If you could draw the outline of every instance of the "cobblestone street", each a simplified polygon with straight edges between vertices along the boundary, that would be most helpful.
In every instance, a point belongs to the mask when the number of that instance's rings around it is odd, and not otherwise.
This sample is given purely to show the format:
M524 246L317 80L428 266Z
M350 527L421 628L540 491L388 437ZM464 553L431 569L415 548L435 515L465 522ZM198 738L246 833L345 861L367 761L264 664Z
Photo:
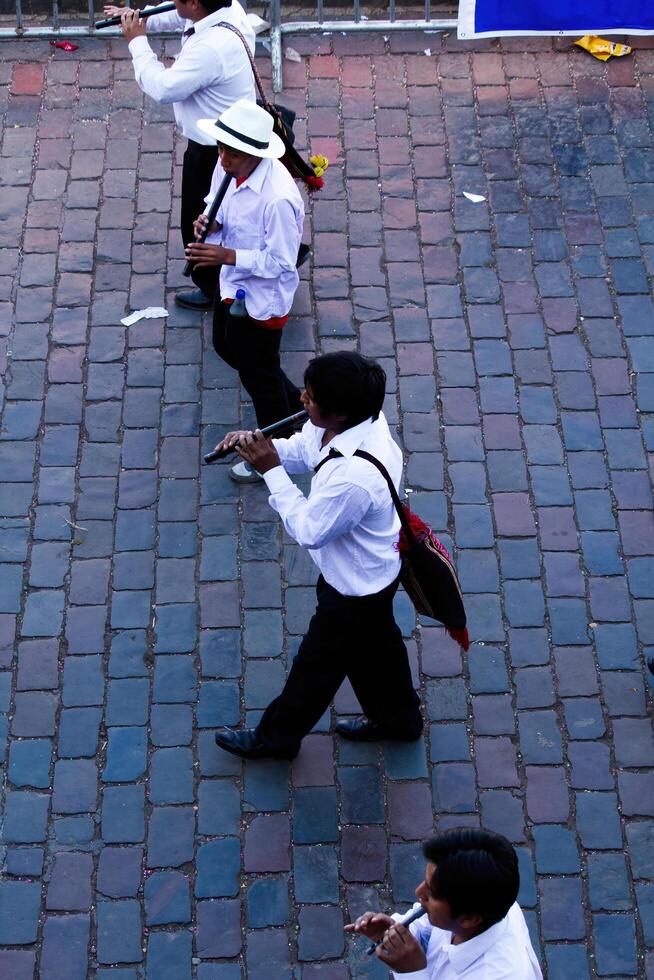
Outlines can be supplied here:
M548 980L654 976L654 747L647 657L654 655L654 526L650 469L654 434L654 45L641 37L632 56L601 63L567 41L532 38L464 44L450 35L396 34L289 38L302 62L284 61L284 91L275 98L298 112L298 143L331 159L324 186L308 207L307 234L313 248L283 341L285 369L297 383L314 353L353 347L380 360L390 379L386 414L404 448L411 503L455 552L474 643L466 655L433 623L418 624L404 592L396 602L425 712L425 739L416 743L354 744L334 738L327 714L294 762L239 762L215 747L215 727L255 721L282 683L314 607L312 561L285 537L261 486L236 487L223 464L199 465L222 433L254 418L233 373L211 347L209 317L175 307L173 293L186 283L178 227L182 139L175 135L172 112L141 95L124 42L86 39L70 54L38 41L0 43L0 361L4 380L0 437L0 714L4 811L0 852L0 980L386 980L389 972L342 925L365 909L405 910L424 871L420 843L432 830L480 824L508 835L520 851L523 907ZM125 314L149 306L165 306L170 316L122 327ZM351 689L341 689L334 712L358 711Z

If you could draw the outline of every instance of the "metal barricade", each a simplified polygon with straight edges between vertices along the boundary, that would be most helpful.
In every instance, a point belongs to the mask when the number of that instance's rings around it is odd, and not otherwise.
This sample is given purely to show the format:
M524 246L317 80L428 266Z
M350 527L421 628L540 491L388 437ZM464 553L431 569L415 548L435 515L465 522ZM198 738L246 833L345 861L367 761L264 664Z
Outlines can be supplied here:
M419 30L426 31L457 30L457 19L432 19L431 0L424 0L424 19L396 19L396 0L388 0L388 17L384 19L365 18L361 11L361 0L353 0L352 17L335 20L324 20L324 0L316 0L317 20L291 21L282 24L281 7L281 0L271 0L270 7L271 30L270 34L273 92L281 92L283 83L283 51L282 47L283 35L290 34L353 32L384 32Z
M424 17L417 19L396 19L396 0L388 0L387 17L382 19L366 18L361 9L361 0L353 0L352 15L334 20L326 20L324 14L324 0L316 0L316 19L282 22L281 0L270 0L268 15L271 23L270 40L273 91L280 92L283 84L282 48L283 34L296 34L376 31L386 33L396 31L419 30L457 30L457 19L432 19L431 0L424 0ZM94 12L94 0L87 0L87 19L84 23L62 25L60 16L58 0L52 0L52 22L26 26L21 0L15 0L15 27L0 25L0 39L19 39L42 38L55 40L59 39L93 37L101 36L93 28L97 16ZM121 37L123 32L118 26L101 30L102 38ZM247 8L247 0L241 0L242 5ZM126 0L125 6L130 6L130 0ZM156 36L171 36L164 34Z
M30 39L35 38L58 40L96 36L100 36L94 29L94 23L101 15L95 14L93 0L87 0L86 20L78 24L67 23L62 26L58 0L53 0L51 18L50 23L27 24L24 14L21 0L15 0L15 26L11 27L0 22L0 40L11 39ZM108 28L102 32L102 37L122 36L121 28ZM130 6L129 0L124 6Z
M68 19L62 24L58 0L52 0L50 23L46 23L44 14L25 16L22 0L15 0L15 27L5 26L0 20L0 40L17 39L49 39L53 41L89 37L105 39L123 37L120 26L104 28L99 31L95 31L94 24L103 17L102 7L107 0L96 0L100 10L94 11L94 0L86 0L86 18L82 20L82 15L76 15L72 22ZM178 36L178 32L162 31L153 32L149 36L164 39ZM134 4L128 0L110 0L114 5L129 8ZM150 5L151 0L146 3L139 3L141 7ZM246 7L246 0L241 0L242 5ZM84 0L80 0L82 9ZM154 0L156 4L163 0ZM79 19L79 23L73 22Z

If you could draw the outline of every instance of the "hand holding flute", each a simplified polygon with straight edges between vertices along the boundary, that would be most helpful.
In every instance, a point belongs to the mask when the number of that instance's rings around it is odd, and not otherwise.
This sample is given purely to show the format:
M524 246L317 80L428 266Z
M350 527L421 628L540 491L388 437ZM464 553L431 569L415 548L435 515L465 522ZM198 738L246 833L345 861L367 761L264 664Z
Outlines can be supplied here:
M96 22L94 26L97 31L108 27L117 26L121 26L123 22L123 15L128 8L123 8L112 5L105 5L103 10L106 19ZM140 19L144 19L150 16L169 12L175 10L176 6L174 2L170 2L143 10L133 10L134 15Z
M117 18L120 23L120 17L125 7L118 6L114 5L106 5L102 8L106 19L113 18Z
M258 459L262 456L267 457L267 450L263 447L268 446L268 452L272 451L276 460L272 465L279 465L279 459L270 439L264 438L281 432L296 423L304 422L308 417L308 412L303 410L254 432L243 430L234 431L227 434L216 447L214 451L209 453L204 456L205 463L209 463L226 458L231 453L236 452L249 462L261 473L272 467L268 465L264 470L257 464L254 457ZM260 447L255 448L257 442ZM265 457L262 462L266 462Z
M345 931L361 934L375 941L367 950L368 955L376 954L383 962L395 969L400 968L400 972L411 972L423 969L426 965L426 958L422 946L409 931L408 925L427 914L423 907L411 911L398 922L390 916L380 913L366 912L353 923L345 926Z
M216 220L209 226L209 218L207 214L201 214L193 223L194 234L196 241L201 242L205 240L208 235L216 233L222 227Z
M183 271L184 276L189 277L194 267L218 265L225 260L225 254L231 251L219 246L209 246L204 243L207 235L217 229L216 216L232 179L232 174L225 174L222 181L206 215L200 215L194 223L194 229L196 242L188 244L186 250L187 261Z
M228 447L237 453L247 463L261 475L281 464L278 454L271 440L263 435L262 431L258 429L253 432L245 431L230 433L230 440L234 443Z

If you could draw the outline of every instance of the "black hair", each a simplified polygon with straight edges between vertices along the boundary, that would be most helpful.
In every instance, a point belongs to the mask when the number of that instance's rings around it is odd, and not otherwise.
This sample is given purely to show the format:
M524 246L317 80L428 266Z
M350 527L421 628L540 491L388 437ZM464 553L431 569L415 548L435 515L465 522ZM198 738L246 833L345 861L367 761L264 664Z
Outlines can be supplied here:
M207 15L213 13L220 9L226 8L231 6L231 0L199 0L199 2L203 8L207 11Z
M484 930L504 917L517 898L520 882L517 856L514 848L504 836L484 830L462 828L445 832L427 841L423 849L425 858L437 867L428 886L434 897L447 901L453 919L463 915L481 915Z
M346 427L350 428L371 417L376 421L382 408L386 389L386 374L378 363L352 351L337 351L317 357L308 364L304 376L304 388L310 388L312 397L324 415L345 415Z

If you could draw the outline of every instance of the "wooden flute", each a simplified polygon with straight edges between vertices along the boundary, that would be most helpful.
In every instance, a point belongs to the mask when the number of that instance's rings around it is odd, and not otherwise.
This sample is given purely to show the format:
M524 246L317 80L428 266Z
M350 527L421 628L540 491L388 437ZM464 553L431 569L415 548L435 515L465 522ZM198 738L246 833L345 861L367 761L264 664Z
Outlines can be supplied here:
M139 19L144 19L154 15L166 13L176 9L176 4L173 2L161 4L157 7L138 11ZM94 27L97 30L114 26L119 26L121 23L121 16L118 15L95 23Z
M308 414L307 410L303 410L263 428L261 431L264 436L272 435L291 424L306 421ZM234 452L237 444L226 449L212 451L204 456L205 463L209 463L223 459Z
M233 175L225 173L222 181L207 213L207 222L198 242L204 242L216 217L221 204L224 198ZM186 278L190 276L194 265L191 261L187 261L183 270L183 274Z

